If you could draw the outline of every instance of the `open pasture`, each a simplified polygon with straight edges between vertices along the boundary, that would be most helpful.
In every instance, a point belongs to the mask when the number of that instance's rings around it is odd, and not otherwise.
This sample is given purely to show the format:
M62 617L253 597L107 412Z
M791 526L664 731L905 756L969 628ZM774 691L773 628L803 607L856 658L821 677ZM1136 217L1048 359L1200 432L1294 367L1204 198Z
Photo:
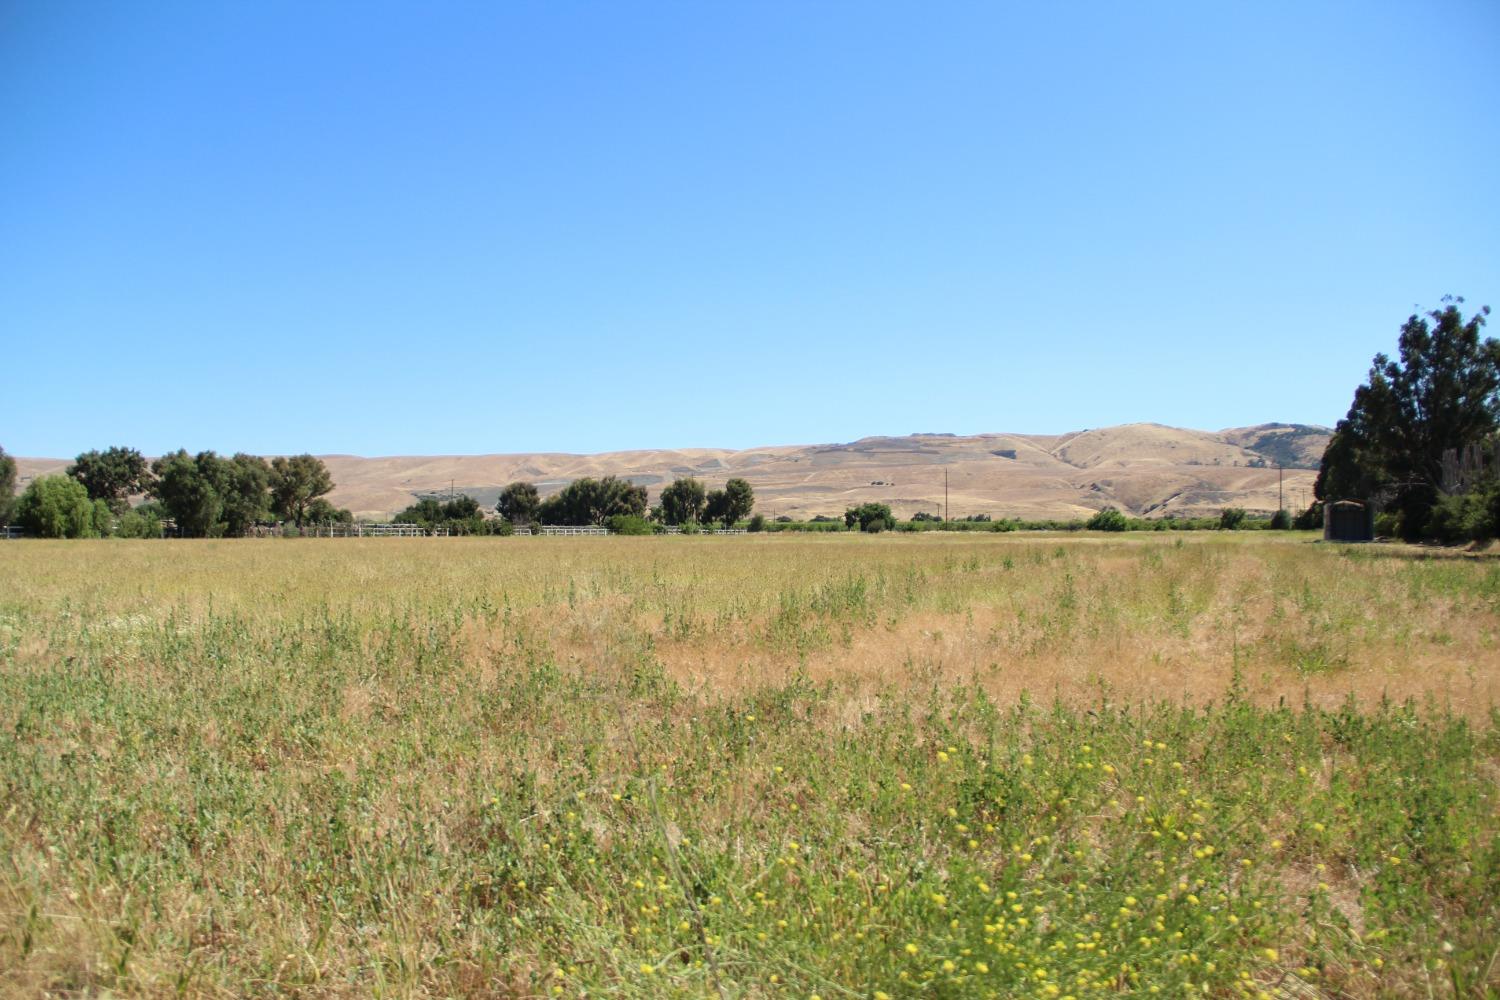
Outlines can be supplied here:
M3 543L0 557L0 991L15 995L361 996L1080 997L1113 994L1306 997L1483 996L1500 975L1500 728L1500 563L1396 558L1381 549L1315 545L1295 535L1115 538L977 535Z

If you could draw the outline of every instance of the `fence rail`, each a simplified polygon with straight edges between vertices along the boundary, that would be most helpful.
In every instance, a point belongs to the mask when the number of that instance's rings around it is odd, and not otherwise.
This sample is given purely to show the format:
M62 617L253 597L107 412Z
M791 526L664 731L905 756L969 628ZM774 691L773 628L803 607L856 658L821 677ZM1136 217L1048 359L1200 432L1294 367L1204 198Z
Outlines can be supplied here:
M700 528L694 533L708 535L740 535L748 533L746 529L738 528L721 529L705 528ZM682 526L666 526L663 533L674 535L684 533Z
M301 529L301 536L330 538L351 537L408 537L445 536L450 533L445 528L431 529L412 523L357 523L351 524L305 524ZM276 537L285 534L290 526L259 526L251 530L254 537Z

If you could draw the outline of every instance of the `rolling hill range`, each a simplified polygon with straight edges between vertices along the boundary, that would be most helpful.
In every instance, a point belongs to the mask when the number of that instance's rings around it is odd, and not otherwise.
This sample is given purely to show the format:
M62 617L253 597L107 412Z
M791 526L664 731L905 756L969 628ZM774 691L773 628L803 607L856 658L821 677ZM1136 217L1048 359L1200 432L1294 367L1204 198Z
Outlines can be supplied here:
M323 456L338 486L329 499L365 518L386 518L425 493L466 492L492 508L502 486L517 479L533 481L546 496L578 477L616 474L648 487L653 504L662 487L678 476L695 476L714 488L735 475L753 484L760 513L799 518L840 514L849 506L872 501L889 503L903 519L918 511L942 512L946 474L950 515L986 514L1034 519L1084 517L1109 504L1137 516L1214 516L1227 505L1265 512L1277 509L1278 463L1283 464L1286 507L1306 505L1329 432L1328 428L1291 424L1268 424L1209 432L1142 423L1057 435L988 434L972 436L937 434L866 438L844 444L763 447L740 450L706 449L649 450L580 455L560 453L389 457ZM67 460L17 458L21 478L63 471Z

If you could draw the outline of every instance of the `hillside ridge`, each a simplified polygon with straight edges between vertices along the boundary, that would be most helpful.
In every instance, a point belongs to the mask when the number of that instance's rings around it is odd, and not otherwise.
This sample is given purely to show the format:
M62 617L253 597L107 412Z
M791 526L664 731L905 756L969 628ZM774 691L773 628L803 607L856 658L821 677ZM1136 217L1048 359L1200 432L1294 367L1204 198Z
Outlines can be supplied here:
M839 514L849 506L872 501L887 503L903 518L919 511L942 513L945 500L951 517L981 514L1029 518L1082 518L1105 506L1148 516L1212 516L1227 505L1268 512L1277 508L1279 463L1282 499L1289 509L1306 504L1330 428L1274 422L1210 432L1154 423L1134 423L1051 435L1016 433L876 435L841 443L761 446L743 449L699 448L634 449L593 454L555 452L406 456L322 455L337 485L329 499L362 517L387 518L425 493L465 492L491 508L504 485L519 478L535 482L545 496L579 477L617 475L647 487L654 503L661 488L680 476L696 476L712 488L737 475L755 488L759 512L798 518ZM60 472L70 463L65 459L17 458L21 479Z

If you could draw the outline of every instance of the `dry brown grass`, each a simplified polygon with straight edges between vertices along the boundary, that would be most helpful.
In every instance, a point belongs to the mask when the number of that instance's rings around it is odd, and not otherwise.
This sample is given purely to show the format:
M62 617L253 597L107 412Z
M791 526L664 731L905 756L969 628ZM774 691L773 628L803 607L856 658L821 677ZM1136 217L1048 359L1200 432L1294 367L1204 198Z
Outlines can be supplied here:
M1278 920L1242 942L1236 961L1259 978L1277 975L1255 952L1272 941L1313 961L1300 909L1316 898L1359 931L1391 916L1363 908L1382 877L1354 855L1411 851L1413 914L1401 961L1403 971L1375 974L1360 939L1332 937L1342 995L1367 996L1438 973L1419 964L1435 942L1456 938L1468 967L1484 969L1481 841L1431 839L1418 850L1381 824L1364 826L1359 788L1389 780L1392 814L1481 816L1494 783L1493 758L1417 717L1381 717L1373 733L1411 730L1448 761L1442 781L1381 771L1397 750L1364 748L1357 782L1331 782L1334 759L1351 766L1339 719L1306 712L1178 717L1159 702L1222 703L1232 686L1262 705L1411 699L1479 721L1497 704L1500 565L1387 557L1266 534L1101 537L931 535L21 543L0 545L0 740L9 750L0 818L0 994L532 996L551 990L554 962L574 961L605 993L660 996L638 965L661 959L684 917L658 896L660 940L634 936L641 900L620 887L660 875L662 845L690 835L715 893L777 885L794 906L820 906L840 920L756 951L764 914L740 898L740 996L773 996L809 962L823 970L802 991L891 979L890 957L819 945L869 919L841 895L849 866L889 875L918 857L929 875L970 864L1001 872L1019 840L1059 832L1054 783L1076 781L1084 742L1120 774L1077 792L1080 859L1043 855L1022 877L1030 892L1094 881L1111 910L1124 892L1176 894L1175 883L1113 885L1121 866L1141 866L1134 792L1170 813L1181 794L1222 799L1203 829L1264 867ZM988 818L1003 829L978 851L934 824L990 776L996 738L1039 759L1028 808ZM919 909L936 882L911 895L904 929L936 950L949 922ZM1006 706L1056 700L1081 711L994 720L976 688ZM1172 858L1227 890L1243 884L1238 859L1199 860ZM777 862L785 841L817 842L819 864L783 876ZM659 826L639 807L645 781L661 779L672 814ZM587 830L588 855L562 858L568 829ZM1255 738L1221 754L1216 738L1249 725ZM702 996L707 982L684 965L681 993ZM1082 919L1081 896L1047 902ZM1141 726L1172 749L1140 749Z
M465 655L485 669L523 634L583 669L612 669L648 653L689 688L732 692L797 674L853 690L945 681L979 685L1006 703L1023 693L1077 703L1099 699L1168 698L1199 704L1223 695L1237 669L1250 696L1263 703L1425 699L1477 718L1500 702L1500 566L1376 557L1383 553L1250 536L1140 536L1123 539L928 535L869 539L847 537L343 540L126 544L106 542L10 546L0 551L13 575L8 599L36 611L88 607L94 630L158 629L167 615L175 628L190 629L210 612L274 624L315 613L358 620L436 611L464 618ZM18 667L49 663L59 631L31 629L14 652ZM358 715L381 701L377 687L346 691L344 711ZM508 608L502 620L475 609Z

